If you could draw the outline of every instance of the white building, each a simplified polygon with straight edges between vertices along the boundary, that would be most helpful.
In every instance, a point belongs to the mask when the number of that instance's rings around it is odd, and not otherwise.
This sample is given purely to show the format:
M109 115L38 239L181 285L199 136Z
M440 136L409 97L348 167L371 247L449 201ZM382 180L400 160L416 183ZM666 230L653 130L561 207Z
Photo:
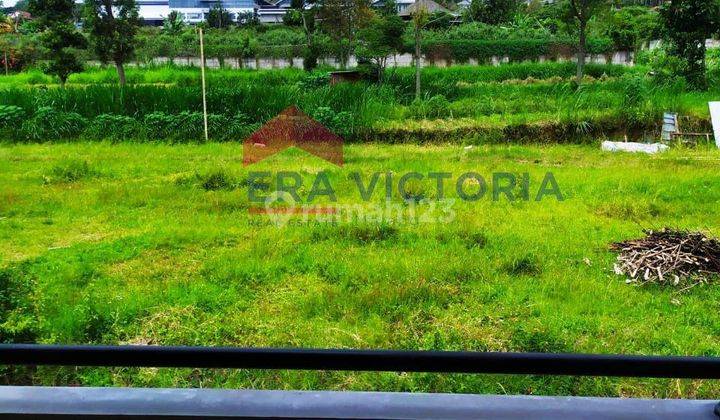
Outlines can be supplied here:
M169 0L136 0L138 7L140 16L146 25L155 26L160 26L170 13L171 9L170 10Z
M282 23L284 15L290 7L291 3L291 0L257 0L257 14L258 18L261 23Z
M186 22L191 23L199 23L205 20L210 9L219 5L230 13L232 19L235 20L239 14L249 13L253 13L257 7L254 0L223 0L219 1L215 0L169 0L169 9L172 11L177 11L182 14Z

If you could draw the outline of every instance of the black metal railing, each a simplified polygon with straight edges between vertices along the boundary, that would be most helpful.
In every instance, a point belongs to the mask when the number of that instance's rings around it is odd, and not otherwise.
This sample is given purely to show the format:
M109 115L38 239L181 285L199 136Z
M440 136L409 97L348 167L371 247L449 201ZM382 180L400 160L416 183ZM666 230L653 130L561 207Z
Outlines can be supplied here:
M94 419L103 418L182 419L219 418L387 418L391 419L420 418L642 418L664 419L687 418L717 419L720 410L717 401L691 400L661 400L569 397L501 396L488 395L354 392L221 390L203 389L150 389L0 386L0 418ZM720 379L720 358L622 355L529 353L423 351L193 347L0 344L0 365L31 365L272 369L423 372L451 373L604 376Z
M290 349L262 348L137 346L121 346L0 344L0 365L38 365L218 368L316 370L382 371L495 374L517 374L638 377L720 379L720 357L702 357L537 353L422 351L319 349L294 348Z

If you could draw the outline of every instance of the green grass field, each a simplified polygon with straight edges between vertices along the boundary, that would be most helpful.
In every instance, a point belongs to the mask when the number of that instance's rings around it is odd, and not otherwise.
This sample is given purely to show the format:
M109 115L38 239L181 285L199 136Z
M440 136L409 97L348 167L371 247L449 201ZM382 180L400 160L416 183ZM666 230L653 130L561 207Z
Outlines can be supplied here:
M352 145L345 148L345 166L341 169L293 150L249 168L243 168L241 144L174 145L75 143L64 145L0 145L0 342L196 345L575 352L680 355L720 355L720 292L715 285L699 285L686 290L630 285L612 272L614 255L608 251L608 243L638 236L643 229L670 226L720 232L717 212L720 201L720 151L707 149L675 150L659 157L601 153L596 146L404 146ZM248 170L298 170L307 180L326 170L343 204L360 202L348 173L447 171L455 176L474 170L490 180L493 172L529 173L531 196L546 172L553 172L566 200L492 201L488 196L475 202L455 202L452 221L424 223L382 223L356 220L337 223L292 223L279 227L263 216L248 214ZM719 382L598 378L333 372L160 369L40 368L1 368L3 382L55 384L433 391L671 397L717 397ZM414 192L433 199L434 190L426 180L411 185ZM404 215L412 210L395 191L392 201ZM414 210L425 211L431 204L420 204Z

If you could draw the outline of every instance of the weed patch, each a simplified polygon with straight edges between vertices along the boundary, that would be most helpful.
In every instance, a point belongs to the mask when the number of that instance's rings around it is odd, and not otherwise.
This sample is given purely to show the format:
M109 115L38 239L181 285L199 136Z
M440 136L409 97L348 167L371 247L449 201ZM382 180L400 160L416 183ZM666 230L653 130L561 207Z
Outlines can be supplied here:
M512 260L503 266L503 270L508 274L514 276L536 276L542 274L542 267L538 258L534 255L526 255L521 257L512 259Z
M386 223L375 224L369 223L352 223L345 224L322 226L316 227L313 231L312 238L315 240L325 240L342 239L351 241L362 244L391 240L397 238L399 230L396 226Z
M83 160L70 160L63 163L56 165L51 169L50 174L44 177L44 183L48 184L57 183L71 183L99 176L100 173L91 167L87 161Z

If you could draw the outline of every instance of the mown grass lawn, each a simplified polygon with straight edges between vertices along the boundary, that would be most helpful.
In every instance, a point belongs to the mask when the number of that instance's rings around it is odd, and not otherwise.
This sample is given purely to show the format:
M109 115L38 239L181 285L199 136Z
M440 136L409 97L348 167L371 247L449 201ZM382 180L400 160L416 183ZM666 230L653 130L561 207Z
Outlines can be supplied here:
M643 228L670 226L720 233L720 152L711 149L673 151L658 157L601 153L596 146L495 146L489 147L352 145L345 148L346 165L341 169L293 150L249 169L243 168L241 144L175 145L78 143L49 145L3 145L0 154L0 340L17 342L365 348L616 353L680 355L720 355L720 292L717 285L699 285L679 294L677 289L629 285L611 271L614 258L606 246L611 242L638 236ZM482 199L453 205L454 219L438 223L292 223L278 228L264 216L248 215L248 171L253 170L297 170L311 181L318 172L327 171L342 204L360 201L348 173L387 172L478 172L490 181L493 172L529 173L531 197L546 172L552 171L566 200L517 201ZM390 390L679 397L717 397L720 387L716 381L697 381L481 375L161 369L42 368L38 369L2 368L2 382L56 384ZM413 191L434 199L432 182L414 183ZM410 208L395 191L392 201L405 212ZM373 202L383 202L382 193L376 193Z

